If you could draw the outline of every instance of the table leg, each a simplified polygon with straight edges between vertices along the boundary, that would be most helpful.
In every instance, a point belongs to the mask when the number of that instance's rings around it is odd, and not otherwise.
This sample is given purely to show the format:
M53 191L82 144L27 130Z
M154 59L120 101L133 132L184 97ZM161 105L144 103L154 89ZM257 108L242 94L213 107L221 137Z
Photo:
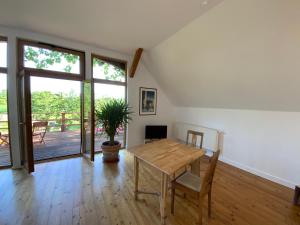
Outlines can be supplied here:
M134 157L134 176L135 184L134 195L136 201L138 198L138 189L139 173L139 162L137 157Z
M161 188L160 205L161 223L163 225L165 224L166 212L166 205L168 189L168 175L167 175L164 173L162 173L161 176Z

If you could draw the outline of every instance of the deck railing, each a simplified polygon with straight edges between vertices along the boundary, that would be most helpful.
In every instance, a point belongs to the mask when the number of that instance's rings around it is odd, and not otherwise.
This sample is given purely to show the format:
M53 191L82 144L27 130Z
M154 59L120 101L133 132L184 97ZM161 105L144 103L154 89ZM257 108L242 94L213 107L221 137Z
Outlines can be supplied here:
M32 121L35 122L44 121L48 121L48 129L50 132L53 131L59 131L64 132L68 130L69 129L78 130L81 124L80 123L80 113L72 112L63 112L61 113L33 113L32 116ZM8 125L7 114L0 114L0 132L3 131L8 131Z

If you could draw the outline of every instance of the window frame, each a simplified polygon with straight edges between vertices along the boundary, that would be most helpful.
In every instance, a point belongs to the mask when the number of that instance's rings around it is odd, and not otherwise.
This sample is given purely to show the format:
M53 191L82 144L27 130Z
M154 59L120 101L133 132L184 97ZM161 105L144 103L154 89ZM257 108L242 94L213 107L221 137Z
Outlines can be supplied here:
M114 85L119 86L124 86L125 94L125 102L128 103L127 92L127 83L128 73L127 68L128 70L127 63L128 65L127 61L119 59L108 57L92 53L91 56L91 78L93 86L94 86L95 83L104 84ZM107 62L108 63L113 62L118 63L122 63L124 64L125 76L125 80L124 82L120 81L106 80L107 79L94 78L93 73L94 68L93 67L93 62L94 58L102 60ZM127 126L126 124L124 131L124 135L123 146L121 146L121 149L125 149L127 144ZM95 151L95 153L99 153L99 151ZM94 97L94 92L93 94L93 99ZM93 102L95 100L94 98Z
M0 166L1 169L9 168L12 167L13 163L12 153L11 148L11 144L9 144L10 163L10 164L6 166ZM8 81L8 65L7 63L6 67L0 67L0 73L5 74L6 74L7 79ZM0 36L0 42L6 42L7 44L7 50L6 54L8 57L8 38L3 36ZM9 98L8 86L8 82L6 82L7 90L7 100L6 98L7 106L7 113L8 117L9 117L9 110L8 98ZM8 126L8 135L10 143L11 143L11 137L10 126L10 122L9 118L8 118L8 122L7 120Z
M17 39L18 45L17 43L18 53L18 71L22 71L23 70L29 72L31 76L39 76L51 78L56 78L72 80L83 81L85 78L85 52L83 51L71 49L47 43L36 41L24 39L18 39L20 38ZM51 51L55 51L72 54L78 56L79 56L79 61L80 69L79 74L65 72L43 69L29 68L24 66L24 46L29 46L41 48L46 49Z

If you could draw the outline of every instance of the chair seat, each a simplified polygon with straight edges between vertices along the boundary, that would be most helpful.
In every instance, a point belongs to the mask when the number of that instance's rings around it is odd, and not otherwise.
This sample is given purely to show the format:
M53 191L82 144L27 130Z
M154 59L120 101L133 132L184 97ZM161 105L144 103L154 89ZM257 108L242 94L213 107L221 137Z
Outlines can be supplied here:
M176 182L180 184L197 192L200 192L201 188L201 180L199 176L195 175L190 172L186 172L180 176L176 179Z

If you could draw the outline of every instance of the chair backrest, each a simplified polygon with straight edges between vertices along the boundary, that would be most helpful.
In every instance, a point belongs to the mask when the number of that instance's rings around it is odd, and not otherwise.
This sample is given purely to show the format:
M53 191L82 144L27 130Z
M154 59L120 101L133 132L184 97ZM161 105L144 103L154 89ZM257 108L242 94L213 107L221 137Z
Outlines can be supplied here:
M220 152L220 150L219 150L215 152L211 159L210 164L204 176L201 186L200 196L204 196L210 191L212 184L215 171L215 170L218 160Z
M37 122L33 122L32 127L32 131L33 133L38 132L46 132L47 130L48 125L48 121L41 121Z
M204 133L202 132L190 130L188 130L187 133L186 143L188 146L189 142L189 138L191 134L192 136L192 140L191 142L192 146L196 147L197 142L197 138L199 135L200 139L200 147L201 149L203 145L203 141Z

